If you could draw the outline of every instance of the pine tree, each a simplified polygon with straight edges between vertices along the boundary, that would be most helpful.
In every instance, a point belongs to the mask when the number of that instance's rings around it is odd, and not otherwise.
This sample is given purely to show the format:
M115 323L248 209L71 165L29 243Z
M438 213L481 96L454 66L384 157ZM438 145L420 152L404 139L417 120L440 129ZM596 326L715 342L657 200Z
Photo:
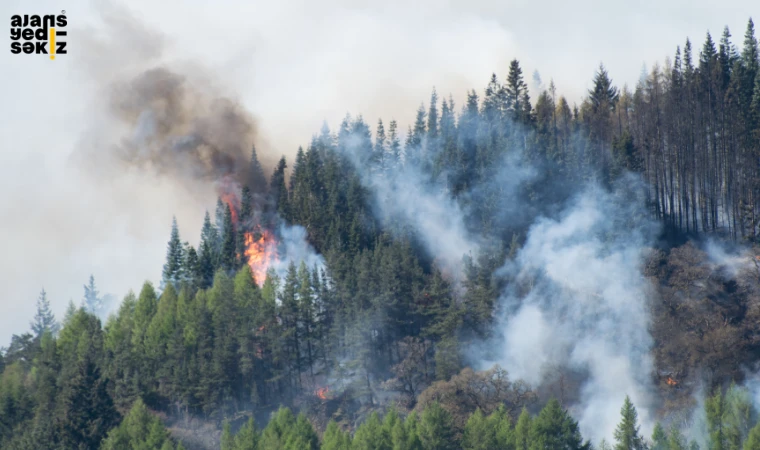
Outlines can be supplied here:
M376 137L372 160L373 165L377 166L382 172L386 167L386 158L387 148L385 129L382 119L379 119L376 131Z
M524 81L522 70L518 60L514 59L510 63L509 71L504 89L504 96L505 104L503 109L513 121L518 122L524 119L524 95L527 91L527 87Z
M465 450L488 450L497 448L496 435L496 430L487 420L479 408L469 417L465 427L462 440L462 448Z
M589 98L594 112L605 111L611 111L616 104L619 97L618 89L612 85L612 81L609 77L608 73L603 64L600 64L593 81L594 85L593 89L589 91Z
M58 426L62 444L64 448L77 449L89 449L98 448L101 442L112 427L118 423L118 414L113 405L113 401L107 390L107 381L101 377L100 370L94 362L90 353L77 363L72 377L68 378L62 387L60 400L61 410L60 419Z
M546 449L585 450L591 449L589 442L583 443L577 423L572 418L567 411L562 408L556 399L551 399L534 420L532 424L530 436L530 450Z
M660 422L657 422L653 431L652 438L652 445L650 450L669 450L668 441L668 437L665 431Z
M177 224L176 217L173 217L172 221L171 234L167 249L166 262L163 267L163 278L162 280L164 284L172 283L176 285L183 279L182 268L184 259L182 242L181 242Z
M615 450L645 450L646 446L645 442L639 431L638 418L637 412L633 404L628 396L626 396L623 407L621 409L621 420L616 429L614 435L616 441Z
M186 242L183 245L184 248L183 253L184 257L181 272L183 275L182 281L190 284L194 290L201 286L203 275L201 269L201 263L198 254L193 246Z
M454 440L454 432L452 420L450 413L443 408L438 402L433 402L424 409L419 425L419 436L424 450L452 450L456 448L456 443Z
M760 421L750 430L748 437L744 443L743 450L760 450Z
M104 450L141 449L163 450L168 449L175 449L167 431L159 419L151 414L141 399L137 399L119 426L111 430L99 449Z
M236 246L235 231L232 219L232 213L229 205L225 205L224 223L223 228L224 232L222 242L222 246L219 263L220 268L230 273L237 269Z
M244 187L248 187L253 195L264 196L267 192L267 180L262 166L258 158L255 146L253 146L252 151L248 177L248 184Z
M401 145L397 129L397 123L395 120L391 120L389 127L389 136L388 157L385 159L390 160L389 167L394 167L400 162L401 156Z
M352 444L352 449L357 450L392 450L391 436L386 431L383 427L379 419L377 412L373 412L366 421L357 428Z
M351 438L338 427L337 423L332 419L328 424L325 431L320 448L322 450L352 450Z
M288 193L285 181L285 169L287 168L287 164L284 155L278 163L271 178L269 194L274 208L281 216L287 220L289 219L289 210Z
M532 419L526 408L523 408L515 426L515 450L529 450L531 447L531 439L530 435L532 427Z
M426 135L426 112L423 104L421 104L417 111L416 117L413 130L411 134L410 146L417 149L421 146L424 139Z
M429 138L433 140L438 137L439 129L439 125L438 121L439 119L437 102L438 104L438 96L436 91L434 87L431 97L429 110L428 114L427 125L427 130Z
M253 198L250 190L246 185L242 189L240 214L238 221L238 227L236 235L236 255L238 259L237 266L240 267L248 264L248 258L246 254L246 245L245 237L246 233L251 232L253 225Z
M208 210L205 215L201 236L201 240L199 248L199 284L199 288L207 288L211 285L216 267L216 262L218 259L218 255L215 250L216 243L218 240L218 231L211 222Z
M101 297L99 297L99 293L96 288L93 275L91 275L88 284L84 286L84 296L82 304L86 311L97 316L101 313L104 305Z
M677 427L673 424L670 431L668 438L668 450L688 450L687 444L686 440ZM740 447L736 447L736 450L740 450Z
M37 300L35 317L31 323L31 327L34 334L37 338L41 337L43 333L48 332L54 335L59 331L59 326L51 309L46 292L43 288Z
M727 414L727 407L724 395L720 389L716 389L715 394L705 399L705 409L707 421L709 437L709 446L710 450L728 450L728 434L725 428L725 417Z

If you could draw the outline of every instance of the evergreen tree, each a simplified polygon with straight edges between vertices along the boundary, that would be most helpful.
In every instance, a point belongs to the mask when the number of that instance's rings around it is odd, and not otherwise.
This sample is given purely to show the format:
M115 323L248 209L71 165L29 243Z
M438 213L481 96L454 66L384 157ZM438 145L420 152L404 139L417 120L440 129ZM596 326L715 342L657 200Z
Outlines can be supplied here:
M760 450L760 422L758 422L750 431L749 435L744 443L743 450Z
M657 422L653 431L652 438L651 437L652 443L651 450L669 450L668 440L668 436L665 431L660 422Z
M82 304L86 311L95 315L99 315L102 311L104 306L103 301L96 288L93 275L91 275L88 284L84 286L84 296Z
M437 102L438 104L438 96L434 88L431 96L430 105L428 115L427 126L427 130L429 138L433 140L438 136L439 131L439 127L438 120L439 120L438 109Z
M225 208L223 229L224 231L222 242L222 246L219 263L220 268L230 273L237 268L236 247L236 243L234 225L232 219L232 213L229 205L226 205Z
M175 448L167 431L159 419L151 414L141 399L137 399L119 426L111 430L106 438L99 447L102 450L141 449L171 450Z
M358 427L355 434L351 448L355 450L392 450L392 446L391 437L384 428L381 423L377 412L373 412L367 420Z
M287 166L284 155L279 161L271 178L269 194L275 210L285 219L289 219L288 212L289 212L288 193L285 182L285 170Z
M593 82L594 86L592 90L589 91L589 98L594 112L605 111L609 111L613 109L617 102L619 95L617 88L612 85L612 81L609 77L608 73L604 66L600 64L599 68L595 75Z
M377 124L375 144L373 152L372 163L381 170L385 169L387 164L386 157L388 152L387 148L385 128L382 119L379 119Z
M248 177L248 183L245 187L249 188L252 194L262 196L267 193L267 180L262 166L258 158L255 146L253 146L252 151Z
M633 404L628 396L626 396L623 407L621 409L621 420L616 429L614 435L616 443L615 450L646 450L646 445L644 439L640 434L639 429L637 412Z
M720 389L716 389L715 393L705 400L705 409L709 434L708 438L710 450L728 450L729 447L727 431L725 428L725 418L727 414L727 405L723 394Z
M686 440L683 436L678 428L674 424L671 428L668 438L668 450L688 450ZM740 446L736 448L739 450Z
M397 127L397 123L395 120L391 120L389 127L389 137L388 156L386 159L390 161L390 167L395 167L399 162L401 158L401 147L400 140L398 134Z
M584 443L581 436L577 424L567 412L560 405L556 399L551 399L534 420L532 424L530 436L530 450L546 449L569 450L587 450L591 448L589 442Z
M59 326L51 309L45 290L42 289L37 300L35 317L31 323L31 327L35 337L40 338L44 332L48 332L54 335L58 332Z
M515 450L529 450L531 447L531 439L532 419L526 408L523 408L515 426Z
M496 435L496 430L487 420L479 408L469 417L464 430L462 441L462 448L465 450L488 450L497 448Z
M419 423L419 435L423 450L447 450L456 448L456 443L454 440L454 432L452 420L450 413L443 408L438 402L434 402L427 406L424 410Z
M200 253L198 262L199 278L199 288L206 288L210 286L213 280L214 273L216 269L216 263L218 256L215 249L216 243L219 239L217 230L211 222L208 210L205 215L201 236L201 240L199 248Z
M527 93L527 86L524 81L523 73L518 60L514 59L510 63L509 71L504 89L504 97L505 101L504 110L508 113L508 117L517 122L525 120L524 113L525 109L524 100Z
M335 421L331 420L328 424L325 431L320 448L322 450L352 450L351 438L339 428Z
M171 235L168 243L167 250L166 262L163 267L163 283L165 284L172 283L176 285L182 280L183 276L182 271L184 257L182 243L181 241L175 216L172 220Z
M61 442L64 448L75 449L89 449L98 448L100 444L110 429L118 423L118 414L113 405L113 401L107 390L107 381L101 377L100 370L92 359L91 353L87 353L77 364L72 377L67 379L63 385L61 391L60 403L61 407L60 420L58 424Z

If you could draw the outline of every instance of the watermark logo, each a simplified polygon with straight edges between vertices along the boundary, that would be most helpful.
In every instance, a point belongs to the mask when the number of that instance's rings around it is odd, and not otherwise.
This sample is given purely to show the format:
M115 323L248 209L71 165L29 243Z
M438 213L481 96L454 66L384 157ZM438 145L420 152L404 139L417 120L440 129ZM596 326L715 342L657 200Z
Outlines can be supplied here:
M11 54L42 54L49 55L50 59L54 60L56 55L67 54L67 43L64 39L67 35L66 27L67 23L66 10L57 15L12 15L11 20L10 36L11 40Z

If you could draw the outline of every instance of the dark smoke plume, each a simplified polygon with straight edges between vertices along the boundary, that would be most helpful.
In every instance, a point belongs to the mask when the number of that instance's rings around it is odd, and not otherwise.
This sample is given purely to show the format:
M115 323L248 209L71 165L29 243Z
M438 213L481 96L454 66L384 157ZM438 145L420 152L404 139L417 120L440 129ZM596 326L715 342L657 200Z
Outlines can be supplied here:
M236 102L227 98L212 96L189 84L185 77L166 68L152 68L130 80L113 84L109 101L109 108L114 117L129 125L132 131L116 148L116 154L121 161L141 169L151 169L162 175L176 176L211 181L217 181L230 176L243 185L248 181L251 152L256 136L256 127L253 117Z

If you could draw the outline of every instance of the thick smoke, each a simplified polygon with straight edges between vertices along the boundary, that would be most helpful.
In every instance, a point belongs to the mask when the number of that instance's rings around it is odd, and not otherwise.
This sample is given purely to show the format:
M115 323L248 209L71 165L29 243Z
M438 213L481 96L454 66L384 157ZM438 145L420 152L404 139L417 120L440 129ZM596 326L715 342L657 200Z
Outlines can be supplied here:
M432 258L456 279L462 279L461 260L466 254L477 255L489 239L469 230L473 206L490 199L498 206L489 218L497 229L528 229L524 244L513 260L508 260L495 276L506 281L500 300L500 318L493 341L476 344L477 351L470 361L486 369L496 362L509 371L511 379L523 379L541 391L555 381L558 371L572 378L576 389L567 405L579 421L583 435L596 440L612 438L626 394L638 408L644 434L652 431L654 416L652 338L649 332L649 301L654 291L641 272L648 247L654 243L660 226L648 219L641 180L633 175L624 176L613 188L603 188L592 181L585 186L567 187L546 178L546 166L529 163L519 151L507 151L490 177L474 185L455 200L439 181L429 179L429 173L414 158L407 158L400 167L368 172L362 151L362 135L348 138L349 155L362 176L363 183L374 195L377 217L385 224L404 233L410 228ZM525 196L526 186L541 183L547 195L537 205ZM497 191L497 199L486 198Z
M146 70L130 80L113 83L109 106L114 118L130 125L133 131L115 149L118 158L125 163L144 169L151 169L162 175L182 176L204 181L218 180L226 176L234 176L241 184L246 182L251 152L256 136L256 126L252 117L236 102L228 98L212 96L190 83L187 78L166 68L160 67Z
M192 209L193 221L178 220L182 239L195 244L203 209L211 210L217 196L230 206L233 223L241 229L258 232L266 230L274 234L276 240L255 246L257 251L266 251L265 261L256 262L263 267L272 267L278 276L284 276L290 263L306 262L310 268L324 266L323 260L308 243L303 228L287 226L269 206L266 192L267 178L279 156L274 154L258 130L257 120L241 103L235 93L223 89L224 83L201 64L172 61L167 55L168 44L163 36L126 11L112 6L101 11L108 28L121 33L121 39L115 41L110 34L94 35L86 44L93 49L110 50L121 48L123 41L129 42L122 70L109 70L114 62L91 61L91 66L87 71L101 93L91 108L99 113L72 158L85 175L101 181L137 176L143 184L162 189L162 184L199 200L194 204L177 203L171 205L172 213ZM242 198L242 186L251 188L254 208L251 219L244 223L238 223ZM252 159L253 148L259 164L254 166ZM217 218L217 227L221 232L224 223ZM166 220L166 231L171 222Z
M538 387L548 378L555 367L562 367L583 375L579 403L573 407L584 435L595 439L610 438L619 419L619 410L627 394L637 406L645 433L651 429L652 383L653 362L649 352L653 341L648 331L649 319L647 299L651 294L649 283L640 275L646 244L652 241L656 228L646 223L629 224L639 206L602 189L591 187L581 193L558 219L539 218L530 229L525 244L514 260L507 263L502 270L511 281L502 299L504 316L499 327L502 340L493 352L495 361L504 366L513 377L523 379Z

